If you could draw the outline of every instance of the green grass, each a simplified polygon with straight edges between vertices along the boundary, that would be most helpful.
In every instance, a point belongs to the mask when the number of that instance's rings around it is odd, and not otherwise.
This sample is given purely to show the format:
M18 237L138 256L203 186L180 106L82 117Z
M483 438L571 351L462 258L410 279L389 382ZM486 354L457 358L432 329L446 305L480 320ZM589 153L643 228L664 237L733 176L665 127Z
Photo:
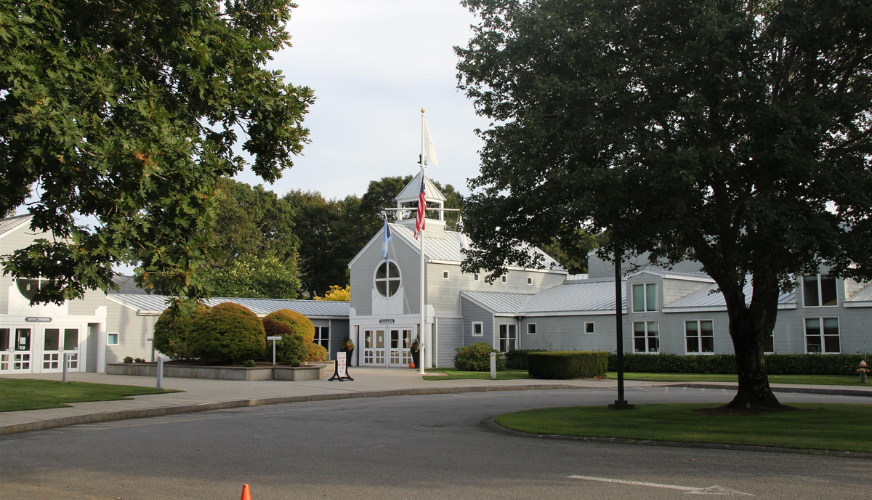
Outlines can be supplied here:
M453 369L434 369L429 372L440 373L444 373L448 376L423 376L424 380L449 380L472 379L485 379L490 380L490 372L470 371L464 371ZM525 379L530 378L527 370L509 369L497 371L497 380L506 380Z
M695 374L673 373L650 373L628 372L624 374L626 380L677 382L730 382L737 383L737 376L728 374ZM870 387L870 384L860 384L859 376L837 375L769 375L769 383L816 385L837 385ZM618 378L616 372L608 372L607 378L614 379Z
M606 437L664 441L715 443L861 452L872 452L870 433L872 426L872 405L824 404L796 404L790 405L807 411L799 411L742 416L728 415L708 415L693 411L700 408L712 408L717 406L702 404L665 404L637 405L635 410L620 411L608 410L605 406L542 409L518 412L497 417L495 421L506 428L537 434Z
M175 390L165 390L157 391L155 388L74 382L63 383L58 381L25 379L0 379L0 412L67 407L65 403L116 400L127 399L126 396L180 392Z

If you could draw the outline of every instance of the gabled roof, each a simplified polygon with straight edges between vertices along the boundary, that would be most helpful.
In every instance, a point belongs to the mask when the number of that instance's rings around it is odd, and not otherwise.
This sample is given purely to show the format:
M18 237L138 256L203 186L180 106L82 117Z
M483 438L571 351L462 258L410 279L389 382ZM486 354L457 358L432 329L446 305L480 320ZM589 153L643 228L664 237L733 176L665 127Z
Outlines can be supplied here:
M142 295L149 294L143 289L138 287L135 282L135 277L133 276L115 275L117 276L113 276L112 281L119 287L119 291L110 291L109 294L135 294Z
M4 219L0 219L0 238L23 226L28 225L33 217L32 215L28 214L24 215L16 216Z
M348 319L350 306L348 302L280 299L238 298L213 298L205 301L206 305L212 307L225 302L232 302L246 307L259 316L264 316L272 312L282 309L290 309L310 318L337 319ZM136 310L138 315L156 315L161 313L166 309L168 297L161 295L123 294L115 293L107 295L109 299L126 307Z
M857 293L845 302L845 307L872 307L872 282L868 286Z
M548 315L599 315L615 311L615 280L598 279L581 282L571 282L545 290L536 294L525 294L490 292L461 292L461 296L497 315L531 316ZM625 286L621 286L621 309L625 311L626 305Z
M709 275L703 272L682 272L674 271L654 266L650 266L628 275L630 277L645 274L655 275L665 279L671 279L695 281L701 281L713 283L714 281Z
M718 284L712 284L677 300L664 307L662 312L691 312L703 310L712 311L726 311L726 305L724 297L718 290ZM778 309L796 309L796 291L790 292L781 292L778 298ZM749 277L743 290L746 298L746 303L750 304L753 288L752 284Z
M408 201L417 200L420 193L421 177L423 174L420 170L418 173L393 200L398 201ZM434 182L424 175L425 195L427 200L439 201L443 202L447 199L436 186Z
M425 258L430 261L459 264L464 258L461 248L461 232L445 230L443 238L427 238L425 244ZM414 233L411 227L400 224L389 224L394 238L391 245L406 244L419 254L419 240L414 239ZM531 246L529 251L537 251L544 256L543 263L548 270L562 273L566 272L558 262L541 250ZM381 229L355 257L347 266L351 267L370 246L374 244L381 245L383 229ZM517 266L509 266L509 269L522 269ZM469 242L470 247L475 245Z

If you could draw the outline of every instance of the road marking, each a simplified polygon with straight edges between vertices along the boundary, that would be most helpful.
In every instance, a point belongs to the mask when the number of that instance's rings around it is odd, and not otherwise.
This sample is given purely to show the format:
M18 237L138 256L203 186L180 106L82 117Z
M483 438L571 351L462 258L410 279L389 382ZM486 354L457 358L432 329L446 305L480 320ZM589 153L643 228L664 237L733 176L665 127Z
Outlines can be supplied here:
M751 494L716 486L707 487L703 488L699 487L692 487L645 482L615 479L586 476L572 475L568 478L583 480L609 483L670 489L684 491L688 494L731 496L755 496Z

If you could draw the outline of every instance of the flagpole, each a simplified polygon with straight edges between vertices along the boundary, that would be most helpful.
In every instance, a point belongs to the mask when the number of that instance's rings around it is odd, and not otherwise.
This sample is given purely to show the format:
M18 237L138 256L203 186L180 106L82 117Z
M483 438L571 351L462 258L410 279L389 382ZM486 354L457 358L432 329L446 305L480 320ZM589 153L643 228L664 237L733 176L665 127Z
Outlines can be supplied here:
M419 232L420 236L420 335L419 358L420 362L419 370L419 374L424 375L425 371L425 346L426 342L425 327L425 233L423 229ZM424 118L425 109L422 107L421 112L422 123L421 121L421 152L420 161L422 180L424 182L425 141L424 132L425 123ZM422 217L426 218L426 213Z

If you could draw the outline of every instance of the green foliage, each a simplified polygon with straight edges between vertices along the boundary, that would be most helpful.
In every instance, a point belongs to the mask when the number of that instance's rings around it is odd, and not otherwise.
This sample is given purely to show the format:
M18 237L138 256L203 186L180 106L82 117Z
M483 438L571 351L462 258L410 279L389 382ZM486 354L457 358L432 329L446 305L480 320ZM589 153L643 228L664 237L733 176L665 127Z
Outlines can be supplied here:
M253 255L245 255L233 260L224 267L208 268L202 271L203 281L213 295L220 297L270 298L297 299L300 284L296 270L296 261L284 262L275 257L260 257Z
M337 285L332 285L328 291L324 296L317 296L313 299L320 301L350 301L350 285L347 285L343 288Z
M204 362L216 361L225 363L240 362L262 356L266 346L265 331L260 319L253 312L241 305L225 302L194 316L188 337L188 349L190 354L198 357Z
M495 351L491 345L485 342L471 344L467 346L455 348L457 353L454 358L454 365L457 370L474 371L490 371L490 353ZM506 367L506 361L501 353L497 353L496 360L496 367L497 371L503 371Z
M264 69L272 53L287 47L291 36L284 29L290 18L291 0L219 2L208 0L157 3L38 0L0 3L0 162L0 214L22 205L35 185L39 187L28 204L33 230L53 232L52 239L42 239L4 259L4 272L17 277L44 276L51 281L34 296L32 303L60 302L82 296L87 289L110 289L114 264L139 262L138 275L144 285L159 283L162 291L179 298L200 298L209 293L196 271L207 261L216 213L215 201L218 178L233 176L247 166L240 150L254 158L250 168L268 183L278 179L309 139L301 121L314 100L312 89L290 85L278 71ZM78 222L92 216L94 223Z
M282 309L269 314L263 319L271 319L283 324L290 328L291 332L295 335L300 336L306 344L314 342L315 331L313 323L303 315L295 311L287 309Z
M306 344L302 338L297 335L289 335L281 337L283 339L276 344L277 354L277 361L283 365L298 366L302 365L307 356L307 351Z
M476 111L495 124L481 132L481 174L468 182L473 193L464 203L466 229L477 246L467 253L463 272L504 271L509 263L533 268L543 262L521 244L569 238L581 228L595 234L607 228L609 239L598 249L601 256L649 253L654 262L698 261L723 292L731 320L730 329L743 379L735 402L753 405L778 403L761 379L764 340L775 324L779 291L793 287L795 273L817 273L820 263L831 264L833 274L872 279L872 137L869 119L872 108L872 59L856 55L872 53L872 29L867 2L675 2L671 0L533 0L526 2L467 0L463 3L481 17L467 48L458 48L460 86L475 103ZM752 299L745 296L745 283L752 284Z
M545 350L540 349L522 350L511 350L505 353L506 367L510 369L521 369L526 370L528 367L528 363L527 358L529 353L534 352L541 352Z
M737 373L735 356L730 354L706 356L686 356L664 353L656 355L625 353L624 358L624 372L658 373L733 374ZM825 355L815 354L772 354L763 356L768 375L855 375L860 362L865 356L858 354L829 354ZM617 354L609 354L609 371L617 371Z
M605 377L608 364L608 353L594 351L590 352L582 351L549 351L530 353L528 357L528 370L531 377L546 379L571 379L582 378Z
M174 360L191 358L187 345L190 330L194 315L208 310L208 307L202 304L186 301L172 304L161 314L154 326L153 339L153 345L156 350Z
M328 356L328 350L319 344L309 343L306 346L307 353L306 358L306 362L313 361L326 361Z
M246 360L243 364L244 367L254 367L256 366L256 362L254 360L250 359L248 360Z
M290 327L271 318L266 317L261 320L265 331L265 337L278 336L284 337L293 335ZM264 353L263 359L266 360L272 361L272 341L266 340L266 349Z
M134 361L134 359L130 356L125 356L127 357L123 358L123 363L128 364L132 364Z

